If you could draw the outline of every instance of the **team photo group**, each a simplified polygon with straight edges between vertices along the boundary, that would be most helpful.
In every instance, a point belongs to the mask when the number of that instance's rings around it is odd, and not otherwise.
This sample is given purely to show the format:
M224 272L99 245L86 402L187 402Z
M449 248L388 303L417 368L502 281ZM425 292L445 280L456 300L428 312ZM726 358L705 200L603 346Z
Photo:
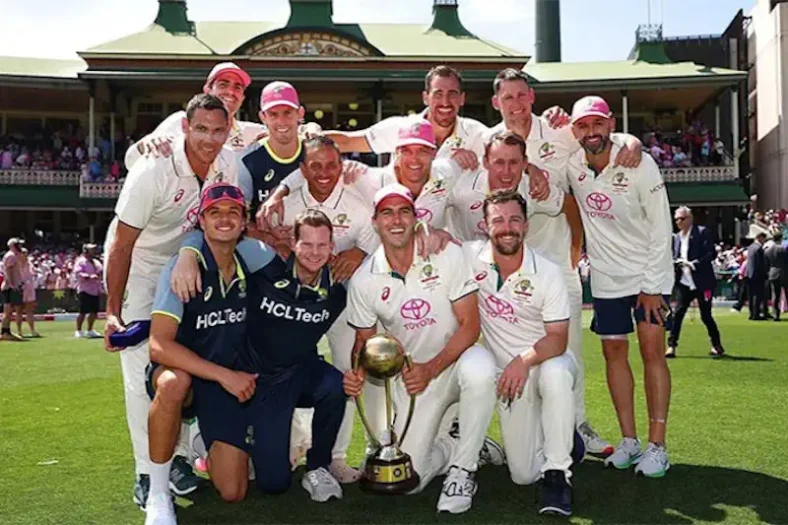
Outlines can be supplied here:
M134 500L145 512L146 525L177 524L174 500L210 482L224 501L239 502L254 488L272 495L289 491L294 477L313 501L326 502L343 497L343 485L357 483L368 493L405 495L420 492L437 477L442 485L436 510L455 514L470 512L479 488L475 474L487 464L507 468L512 484L534 486L539 514L572 515L574 468L588 454L604 460L598 464L652 478L665 477L670 466L666 436L671 390L665 340L672 321L668 304L675 280L671 210L661 170L636 137L618 132L608 102L596 95L579 96L572 107L533 115L534 93L524 72L508 68L495 75L489 96L502 122L492 128L460 115L465 101L461 71L442 65L425 72L422 113L390 117L358 132L323 130L305 120L296 85L278 81L266 84L260 96L259 124L236 119L253 79L234 63L220 63L212 69L200 93L126 151L127 175L105 243L106 350L120 353L128 425L135 464ZM601 341L607 384L621 435L600 437L586 416L583 352L598 352L600 347L582 348L582 288L577 266L584 251L590 261L594 332ZM628 334L637 335L648 415L648 436L636 435L634 378L629 362ZM359 466L347 458L357 414L365 430L366 457ZM388 164L374 168L349 159L351 154L387 155ZM501 443L486 435L496 413ZM326 337L331 355L320 355L317 342Z

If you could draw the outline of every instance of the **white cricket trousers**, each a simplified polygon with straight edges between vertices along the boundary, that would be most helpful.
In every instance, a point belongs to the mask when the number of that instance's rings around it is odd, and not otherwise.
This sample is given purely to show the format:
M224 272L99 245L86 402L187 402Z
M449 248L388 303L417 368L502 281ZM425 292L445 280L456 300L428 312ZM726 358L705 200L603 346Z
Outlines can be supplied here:
M567 350L573 355L577 365L577 369L574 393L574 403L575 425L578 426L586 421L585 392L585 381L584 362L582 354L582 285L577 270L565 269L565 277L570 299L570 317Z
M333 324L327 333L328 342L332 355L332 363L339 371L344 373L352 368L351 355L355 340L356 331L347 322L347 307ZM385 400L385 391L382 383L368 377L364 385L363 400L367 419L378 437L386 427ZM345 459L352 439L356 409L355 401L351 397L347 403L345 412L332 453L332 459ZM300 446L306 449L311 446L311 422L313 413L313 409L297 409L294 414L293 423L291 429L291 447Z
M495 373L496 368L494 359L486 348L479 346L472 346L465 351L457 361L432 380L426 390L417 396L413 419L401 449L412 457L414 470L420 475L420 485L413 492L420 492L434 477L446 473L451 465L455 465L472 472L477 470L479 457L494 410L496 397ZM392 382L392 394L396 416L394 425L396 435L401 436L409 410L410 398L400 376ZM460 436L458 441L447 433L439 433L440 425L446 411L453 403L459 403Z
M503 443L512 482L522 485L533 484L546 470L561 470L568 474L572 463L571 452L573 447L575 426L573 389L576 383L577 367L571 355L565 353L531 368L522 397L513 401L510 406L499 401L498 408Z
M145 387L145 370L150 362L149 341L148 340L119 352L124 387L127 422L130 434L135 463L135 471L137 475L150 473L150 465L148 435L148 418L151 401ZM127 294L122 306L122 319L127 325L136 320L150 320L159 272L151 271L142 275L134 273L129 276L126 287ZM178 449L180 454L185 454L188 449L188 425L182 424Z

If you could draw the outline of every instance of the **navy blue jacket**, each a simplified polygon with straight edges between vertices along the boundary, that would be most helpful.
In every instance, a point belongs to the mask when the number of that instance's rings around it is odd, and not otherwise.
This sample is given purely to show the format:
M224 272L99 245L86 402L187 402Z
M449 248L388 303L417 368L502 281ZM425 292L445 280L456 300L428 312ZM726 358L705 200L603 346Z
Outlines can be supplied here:
M712 262L716 256L716 250L707 229L703 226L693 225L690 230L689 242L687 259L695 264L695 268L692 272L692 277L697 289L701 291L711 290L714 291L716 287L716 278L712 266ZM674 260L681 258L681 242L679 233L675 233L673 237L673 256ZM676 283L678 284L682 276L682 272L681 265L676 264Z

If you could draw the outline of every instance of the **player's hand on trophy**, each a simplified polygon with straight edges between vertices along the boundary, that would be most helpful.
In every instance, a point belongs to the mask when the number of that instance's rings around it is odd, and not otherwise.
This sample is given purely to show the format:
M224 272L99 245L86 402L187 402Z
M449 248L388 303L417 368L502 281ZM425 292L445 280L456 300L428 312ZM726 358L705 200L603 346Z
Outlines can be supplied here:
M197 253L193 250L189 249L185 249L180 252L177 260L172 272L170 282L172 290L184 304L188 302L202 292L202 286Z
M522 360L519 355L510 362L504 370L498 382L497 392L498 398L509 403L521 397L529 374L529 366Z
M550 196L549 175L546 171L541 169L534 165L529 163L527 170L529 178L529 185L530 189L529 193L531 197L538 201L544 201Z
M459 164L464 170L475 170L479 165L479 160L477 155L472 151L465 149L458 149L453 150L451 155L453 160Z
M640 165L642 159L643 151L642 152L643 145L641 141L635 137L630 135L625 135L624 145L617 154L614 162L614 166L620 166L626 168L634 168Z
M362 367L357 370L349 370L344 373L343 380L343 388L346 395L350 397L358 397L362 392L366 373Z
M112 314L107 314L107 315L104 327L104 339L105 349L110 352L115 352L123 350L123 348L113 347L110 341L110 336L115 333L120 332L124 332L126 329L122 320L120 317Z
M433 377L429 364L413 362L409 365L402 368L402 377L408 394L412 395L416 395L424 391L428 386Z
M436 229L423 222L418 222L415 228L415 235L417 252L420 257L425 258L429 256L437 254L443 251L450 242L457 244L461 244L448 232L441 229Z
M220 377L218 382L226 391L234 396L242 403L250 399L254 394L256 387L256 380L259 374L252 374L240 371L225 369Z
M571 120L570 116L564 109L559 106L554 106L549 108L542 113L542 117L547 120L550 127L554 129L558 129L570 124Z
M344 185L349 186L354 184L360 176L365 176L369 169L369 166L361 162L350 160L344 160L342 163L342 172L341 174Z
M638 296L636 305L636 309L643 306L645 317L645 322L649 324L656 324L660 326L663 326L665 318L670 309L660 294L653 295L647 294L641 292ZM656 323L652 322L654 319Z

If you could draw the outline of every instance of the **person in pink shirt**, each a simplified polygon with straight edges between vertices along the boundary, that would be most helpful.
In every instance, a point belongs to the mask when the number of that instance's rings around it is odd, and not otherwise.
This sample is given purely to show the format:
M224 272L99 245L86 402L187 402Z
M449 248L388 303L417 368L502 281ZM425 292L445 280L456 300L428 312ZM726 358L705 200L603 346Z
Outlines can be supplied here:
M20 254L20 264L22 284L23 307L17 312L16 321L19 336L23 337L22 325L23 323L23 312L26 317L30 331L30 337L39 339L40 335L35 329L34 311L36 303L36 276L29 258L27 248L22 248Z
M77 329L74 335L75 338L100 338L104 337L93 329L99 309L99 299L102 289L102 265L96 257L96 244L84 244L83 253L76 261L74 265L74 273L77 278L77 289L80 310L77 319ZM89 326L86 332L81 331L86 314Z
M12 313L16 313L17 317L21 315L21 307L23 306L21 264L20 260L20 256L23 240L16 238L11 238L7 244L9 249L3 257L4 279L0 287L3 297L3 310L2 331L0 335L1 340L16 341L23 340L18 336L11 333L11 319Z

